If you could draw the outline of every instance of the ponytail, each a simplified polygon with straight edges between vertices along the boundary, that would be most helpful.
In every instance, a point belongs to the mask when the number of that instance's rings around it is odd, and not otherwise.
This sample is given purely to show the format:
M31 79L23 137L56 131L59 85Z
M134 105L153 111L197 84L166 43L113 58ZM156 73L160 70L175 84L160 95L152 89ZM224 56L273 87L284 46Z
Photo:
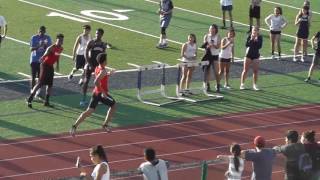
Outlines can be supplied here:
M239 172L240 162L239 157L241 153L241 148L239 144L232 144L231 147L231 152L232 152L234 156L234 161L235 169L238 173Z

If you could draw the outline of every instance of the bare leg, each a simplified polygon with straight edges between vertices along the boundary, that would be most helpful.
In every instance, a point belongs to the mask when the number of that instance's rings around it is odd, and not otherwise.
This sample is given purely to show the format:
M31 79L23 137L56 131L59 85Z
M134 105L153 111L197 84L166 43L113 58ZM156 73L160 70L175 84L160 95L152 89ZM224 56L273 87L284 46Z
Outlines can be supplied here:
M194 69L196 68L193 67L189 67L191 68L188 68L187 74L186 85L186 89L189 89L192 77Z
M226 22L225 17L226 19L225 15L225 11L224 10L222 11L223 15L223 20L222 18L223 24L224 29L226 27L226 23L225 20Z
M275 43L275 35L274 35L270 33L270 37L271 45L272 57L274 55Z
M81 113L77 120L76 121L73 126L76 128L88 117L94 112L94 109L92 108L87 108L87 110Z
M281 57L281 45L280 41L281 37L281 34L277 34L275 37L275 41L277 45L279 58Z
M256 59L252 61L253 65L253 84L256 85L258 80L258 76L259 64L259 59Z
M233 27L233 20L232 11L229 11L229 15L230 23L230 27Z
M114 105L110 107L107 113L105 120L103 124L103 126L107 126L111 121L113 115L116 110L116 104L114 104Z
M229 85L229 77L230 67L230 63L225 63L225 83L228 87Z
M182 67L182 76L180 82L180 86L179 87L180 91L184 89L185 89L187 76L187 69L189 68L185 67Z
M250 65L252 61L251 59L247 58L245 58L245 60L243 64L244 66L243 65L243 70L241 76L241 85L244 85L246 77L247 77L248 70Z

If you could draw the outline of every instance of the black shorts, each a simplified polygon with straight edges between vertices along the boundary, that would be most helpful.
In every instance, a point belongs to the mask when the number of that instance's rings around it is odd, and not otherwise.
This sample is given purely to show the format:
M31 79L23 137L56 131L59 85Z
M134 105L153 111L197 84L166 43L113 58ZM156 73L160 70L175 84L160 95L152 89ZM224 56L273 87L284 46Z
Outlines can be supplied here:
M281 34L281 31L276 31L270 30L270 33L273 34Z
M85 62L85 58L84 55L77 55L76 57L75 64L75 68L78 69L83 69L86 61Z
M40 72L39 83L42 85L48 85L50 88L53 84L54 70L54 69L52 65L49 65L45 63L41 63L40 68Z
M246 57L252 60L259 59L260 55L255 55L247 54Z
M31 68L31 73L32 79L39 78L40 74L40 63L38 62L33 62L30 64Z
M254 6L252 9L250 5L249 10L249 17L254 18L260 19L260 13L261 15L260 10L261 12L260 7L261 6Z
M222 11L232 11L233 7L232 5L227 5L229 6L221 6Z
M113 98L113 97L108 94L107 97L103 97L102 94L102 93L97 94L93 93L89 104L89 108L95 109L97 106L99 102L100 102L110 107L112 107L116 102Z
M231 58L220 58L220 62L230 63L231 62Z

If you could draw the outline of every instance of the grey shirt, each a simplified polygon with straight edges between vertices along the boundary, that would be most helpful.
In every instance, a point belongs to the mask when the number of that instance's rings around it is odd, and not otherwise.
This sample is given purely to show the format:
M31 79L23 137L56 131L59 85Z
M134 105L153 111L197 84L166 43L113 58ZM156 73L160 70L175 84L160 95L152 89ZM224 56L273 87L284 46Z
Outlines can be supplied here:
M245 160L250 161L252 161L253 169L251 180L271 180L272 172L272 165L274 160L276 156L276 152L274 149L268 148L264 148L260 151L258 152L257 150L253 149L245 151Z

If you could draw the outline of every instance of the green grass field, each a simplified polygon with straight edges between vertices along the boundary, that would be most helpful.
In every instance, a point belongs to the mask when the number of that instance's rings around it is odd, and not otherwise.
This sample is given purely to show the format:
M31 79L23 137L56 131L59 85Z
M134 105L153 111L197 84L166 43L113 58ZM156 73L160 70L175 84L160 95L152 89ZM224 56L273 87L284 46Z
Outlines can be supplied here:
M105 29L105 37L115 48L108 51L111 66L118 69L129 69L128 62L139 64L149 64L154 60L159 60L171 64L176 64L180 54L181 43L185 42L188 33L196 33L200 46L203 36L213 22L221 26L221 12L218 0L174 0L175 9L173 18L168 31L168 38L176 42L170 42L170 47L166 50L159 50L154 47L158 43L159 25L157 11L158 5L144 0L31 0L24 1L13 0L0 0L0 15L4 15L9 25L8 36L15 39L28 43L31 36L36 33L40 25L47 25L47 33L53 37L59 32L65 33L64 53L70 56L75 38L81 31L81 22L60 17L52 17L46 16L53 12L59 13L83 20L92 25L94 29L101 27ZM223 101L210 101L200 104L192 104L188 103L172 105L167 107L152 107L139 103L136 99L134 89L117 90L111 92L119 103L118 109L113 122L113 126L124 126L199 116L240 112L275 107L293 106L298 104L319 103L320 97L316 95L319 89L319 84L311 85L303 83L306 72L288 74L263 76L260 81L264 90L259 92L233 90L227 93ZM44 108L41 104L34 103L35 110L26 109L23 98L9 101L0 101L0 139L9 139L67 132L72 123L83 109L78 107L79 94L72 95L61 95L51 98L57 108L53 109ZM20 72L30 75L29 60L30 53L28 45L7 39L3 43L0 50L0 79L5 80L15 80L27 78L18 74ZM234 23L236 30L236 57L242 58L245 50L244 43L246 36L248 18L248 0L234 1ZM284 15L289 22L282 38L282 48L284 54L291 55L295 39L294 39L296 28L293 23L298 10L294 8L283 6ZM82 10L97 10L118 13L130 18L124 21L99 19L81 14ZM81 124L80 130L85 130L99 128L105 114L105 107L99 107L97 113L85 123ZM313 20L311 27L311 35L320 29L320 4L312 0ZM63 56L59 69L63 75L67 75L73 66L71 59ZM268 31L261 31L264 37L264 45L261 54L266 57L270 56L270 49ZM262 17L272 13L275 6L270 0L262 3ZM301 0L272 0L272 2L280 3L297 7L301 6ZM238 87L239 79L233 79L232 85ZM114 16L101 13L95 15L112 18ZM226 34L226 30L220 30L221 37ZM126 12L118 12L114 10L131 10ZM262 28L267 28L262 18ZM319 78L319 72L314 75ZM309 52L313 53L310 47Z

